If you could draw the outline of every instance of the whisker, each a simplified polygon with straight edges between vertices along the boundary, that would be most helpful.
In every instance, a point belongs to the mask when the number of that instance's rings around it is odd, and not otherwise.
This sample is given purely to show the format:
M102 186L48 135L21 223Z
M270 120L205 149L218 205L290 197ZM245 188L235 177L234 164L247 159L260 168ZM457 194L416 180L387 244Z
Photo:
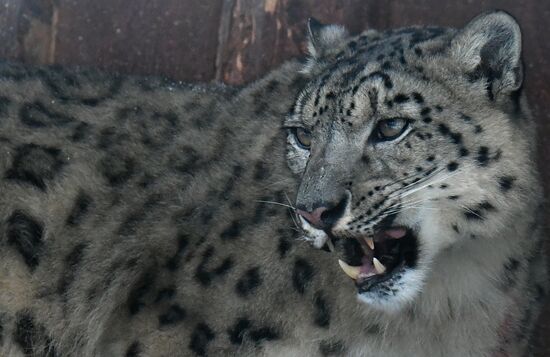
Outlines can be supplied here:
M434 201L436 197L405 199L405 198L421 191L429 187L429 186L439 184L446 181L459 174L463 173L464 168L468 168L468 165L464 165L458 170L451 173L447 173L443 175L439 175L444 169L435 170L427 176L419 181L399 189L388 195L388 198L395 199L395 203L391 204L387 209L380 213L380 215L386 216L399 213L405 210L414 209L425 209L447 211L456 210L456 207L432 207L424 205L427 202ZM479 217L479 214L464 206L460 206L461 209ZM396 183L403 180L398 180L393 182Z
M394 214L397 212L401 211L405 209L414 208L414 207L419 208L424 207L416 204L410 204L412 205L397 207L391 210L388 210L384 213L388 215L390 214Z
M476 216L481 219L483 219L483 217L481 216L476 212L470 208L467 208L469 207L463 205L459 205L459 207L463 209L463 210Z
M412 175L395 180L390 183L383 186L385 188L402 182L405 181L424 175L424 172L420 172L418 173L413 173ZM437 170L437 169L433 171L435 172L436 171L440 172L442 170ZM413 183L416 184L420 181Z
M283 192L288 203L291 208L289 208L290 212L290 216L295 226L298 230L299 232L303 231L302 227L299 225L295 216L295 213L296 209L292 206L291 200L289 199L288 195L284 190Z
M427 181L432 178L432 176L428 176L421 180L398 189L390 194L389 197L401 196L405 195L410 191L405 191L408 190L415 190L419 188L418 186L422 185L423 184ZM426 184L429 185L429 184L430 183Z
M391 205L386 209L386 212L389 211L393 210L398 209L401 207L406 207L412 205L417 205L426 202L432 201L435 199L431 198L419 198L421 199L416 199L405 201L398 201Z
M408 191L400 194L398 193L401 199L402 198L417 192L428 187L428 186L438 184L443 182L461 173L463 173L459 170L450 174L444 175L440 177L436 177L436 179L428 182L424 182L427 180L422 181L423 185L419 187L414 187ZM428 178L430 179L437 173L441 172L443 170L438 170L440 171L434 172L434 175L430 175ZM409 189L412 185L411 186L405 187L405 189Z
M290 216L298 232L299 231L303 231L301 227L298 223L294 215L294 211L290 210Z
M270 182L264 185L264 188L268 188L280 184L287 182L292 182L293 180L294 179L284 178L282 179Z
M289 208L293 210L296 210L293 206L278 202L272 201L259 200L255 200L255 202L261 203L265 203L270 204L277 205Z
M417 182L413 184L407 186L402 189L405 190L409 190L400 194L398 192L398 195L402 198L419 191L426 188L427 187L436 183L440 182L439 180L435 180L431 181L432 178L442 170L436 170L431 174L424 179Z
M432 198L416 198L418 199L413 199L409 200L399 201L395 203L391 206L390 207L394 206L398 205L397 206L401 205L401 206L405 205L421 203L435 200Z
M255 202L262 203L271 204L280 206L288 208L290 211L290 216L296 228L291 228L298 232L302 232L302 231L295 218L294 215L296 208L291 205L273 201L257 200L255 200ZM286 192L285 195L286 197Z
M415 209L425 209L443 211L451 211L451 209L449 208L434 207L420 206L411 206L409 207L401 208L391 212L391 213L388 214L396 214L406 210Z
M291 205L293 204L292 203L286 192L284 192L285 197L289 205L295 210L297 209Z

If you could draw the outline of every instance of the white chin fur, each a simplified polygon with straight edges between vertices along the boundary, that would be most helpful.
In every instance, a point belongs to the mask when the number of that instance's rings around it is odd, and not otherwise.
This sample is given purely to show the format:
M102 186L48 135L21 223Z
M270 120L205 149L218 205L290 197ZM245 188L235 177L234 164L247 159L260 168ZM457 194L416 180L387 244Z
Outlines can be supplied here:
M392 289L397 291L394 295L381 294L375 287L373 291L360 294L358 294L358 300L367 304L374 309L391 313L396 313L400 311L409 304L413 302L418 296L424 283L424 272L420 269L407 269L402 275L401 279L395 282Z
M303 238L307 241L311 243L314 247L319 249L323 247L328 239L328 235L322 230L317 229L312 226L302 217L298 215L304 234Z

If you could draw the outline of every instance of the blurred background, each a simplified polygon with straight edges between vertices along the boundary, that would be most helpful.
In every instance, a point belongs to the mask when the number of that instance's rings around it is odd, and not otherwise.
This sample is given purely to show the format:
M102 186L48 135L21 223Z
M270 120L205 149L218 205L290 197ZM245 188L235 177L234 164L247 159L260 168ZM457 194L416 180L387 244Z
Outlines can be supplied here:
M232 84L241 84L254 80L286 59L304 54L306 20L312 16L323 22L345 24L353 34L368 28L383 29L402 26L426 24L459 27L480 12L491 9L504 9L517 18L523 30L526 90L539 124L539 148L541 168L547 192L550 188L550 164L547 160L550 153L550 38L548 31L550 16L550 0L396 0L392 1L370 0L63 0L0 0L0 57L36 64L54 64L91 67L123 73L165 76L190 82L209 81L221 81ZM550 356L550 305L548 302L537 333L537 356Z

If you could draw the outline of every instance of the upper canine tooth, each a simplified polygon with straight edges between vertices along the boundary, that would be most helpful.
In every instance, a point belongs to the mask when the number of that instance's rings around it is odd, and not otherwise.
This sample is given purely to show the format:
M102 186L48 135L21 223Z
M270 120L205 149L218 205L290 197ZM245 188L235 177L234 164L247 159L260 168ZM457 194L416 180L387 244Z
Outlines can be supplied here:
M374 250L375 248L373 238L369 237L368 237L364 238L364 239L371 250Z
M373 257L373 264L378 275L379 274L383 274L386 270L386 268L377 258Z
M338 262L343 271L351 278L354 280L357 280L357 278L360 272L360 267L356 267L348 265L348 264L343 261L339 259Z

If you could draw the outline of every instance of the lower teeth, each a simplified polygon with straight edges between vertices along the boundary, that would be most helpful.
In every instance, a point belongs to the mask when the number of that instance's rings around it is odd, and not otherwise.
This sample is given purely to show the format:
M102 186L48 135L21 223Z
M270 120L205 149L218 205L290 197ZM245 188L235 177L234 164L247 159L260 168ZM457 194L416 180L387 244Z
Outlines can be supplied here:
M346 274L347 275L354 280L358 280L357 279L360 273L360 267L356 267L348 265L348 264L341 260L338 260L339 265Z
M365 277L369 277L375 275L380 275L385 273L387 269L377 258L373 257L372 262L376 273L366 274L361 272L361 266L352 266L341 260L337 260L341 268L351 279L356 280L360 277L364 278Z
M373 257L373 264L377 273L377 274L381 274L385 273L386 269L386 267L375 257Z

